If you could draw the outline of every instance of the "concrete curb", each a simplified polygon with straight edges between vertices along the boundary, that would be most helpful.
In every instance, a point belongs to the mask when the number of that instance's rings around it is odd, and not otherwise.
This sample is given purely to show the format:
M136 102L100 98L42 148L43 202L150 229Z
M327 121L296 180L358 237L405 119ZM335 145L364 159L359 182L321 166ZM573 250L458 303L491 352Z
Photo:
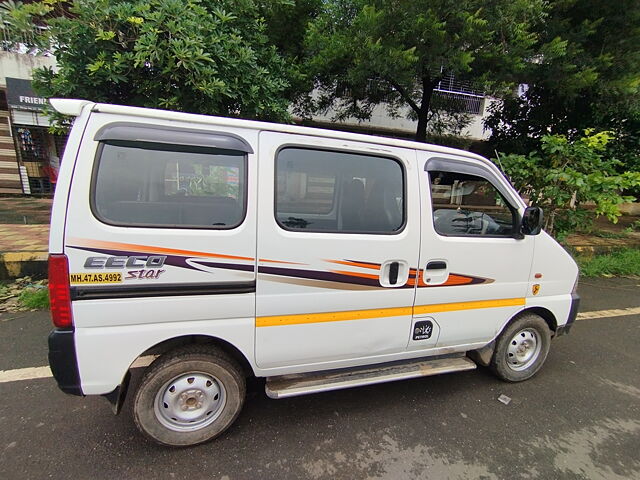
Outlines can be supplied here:
M37 278L46 277L47 273L48 260L48 252L25 251L19 252L10 252L0 253L0 280L7 280L17 278L24 276L32 276Z

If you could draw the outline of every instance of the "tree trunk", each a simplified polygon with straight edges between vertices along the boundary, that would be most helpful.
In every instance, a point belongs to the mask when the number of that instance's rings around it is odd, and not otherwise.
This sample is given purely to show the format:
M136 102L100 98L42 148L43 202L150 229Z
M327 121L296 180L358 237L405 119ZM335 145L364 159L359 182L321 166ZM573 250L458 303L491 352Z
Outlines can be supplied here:
M419 111L417 112L418 118L418 123L415 136L415 140L419 142L426 142L427 129L428 123L428 116L430 108L430 104L436 83L431 82L429 77L424 77L422 80L422 87L423 89L421 102Z
M415 136L415 141L425 143L426 141L426 136L428 120L427 116L428 112L424 111L421 108L418 114L418 121L417 128Z

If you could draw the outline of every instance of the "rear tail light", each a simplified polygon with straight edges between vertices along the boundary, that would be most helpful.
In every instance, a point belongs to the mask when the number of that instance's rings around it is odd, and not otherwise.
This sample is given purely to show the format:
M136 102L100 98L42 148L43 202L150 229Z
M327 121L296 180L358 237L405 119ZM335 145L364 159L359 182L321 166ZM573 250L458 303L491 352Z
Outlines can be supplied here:
M72 316L69 277L68 258L63 254L49 254L49 281L50 307L53 324L59 328L69 328L73 326L73 320Z

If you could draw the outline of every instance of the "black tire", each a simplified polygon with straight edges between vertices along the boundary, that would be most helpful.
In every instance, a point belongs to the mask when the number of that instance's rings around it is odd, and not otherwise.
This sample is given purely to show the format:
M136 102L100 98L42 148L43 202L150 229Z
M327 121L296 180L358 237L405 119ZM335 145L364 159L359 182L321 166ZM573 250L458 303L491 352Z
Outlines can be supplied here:
M551 340L551 332L545 320L536 314L526 313L517 318L506 327L497 339L495 350L489 366L495 375L502 380L510 382L519 382L531 378L542 366L548 354Z
M236 362L223 352L215 348L200 345L186 347L164 354L153 362L145 373L136 392L133 405L133 413L135 424L145 436L162 445L179 447L196 445L212 440L224 432L235 420L241 411L245 398L246 387L243 372Z

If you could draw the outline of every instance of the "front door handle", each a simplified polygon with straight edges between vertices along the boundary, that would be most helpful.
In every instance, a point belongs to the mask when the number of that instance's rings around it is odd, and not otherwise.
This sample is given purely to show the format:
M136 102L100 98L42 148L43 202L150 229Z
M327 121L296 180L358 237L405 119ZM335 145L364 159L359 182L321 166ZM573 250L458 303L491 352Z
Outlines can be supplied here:
M439 259L428 261L423 272L423 283L430 286L442 285L448 280L449 272L448 264L446 260Z
M443 270L447 269L447 265L446 262L442 261L431 261L429 262L428 262L425 269L428 270Z

